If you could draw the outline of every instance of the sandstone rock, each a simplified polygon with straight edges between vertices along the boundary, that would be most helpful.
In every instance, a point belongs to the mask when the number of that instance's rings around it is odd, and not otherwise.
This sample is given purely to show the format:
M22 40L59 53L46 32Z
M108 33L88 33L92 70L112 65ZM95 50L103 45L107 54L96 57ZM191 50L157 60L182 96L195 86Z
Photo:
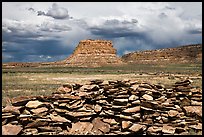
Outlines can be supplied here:
M130 120L134 120L134 118L133 117L120 114L118 115L114 115L117 117L122 118L120 119Z
M100 79L97 79L89 81L92 83L90 84L97 84L98 85L104 82L104 80Z
M162 130L163 133L172 134L176 133L175 132L175 128L171 126L169 126L165 124L164 123Z
M129 99L114 99L114 102L112 103L117 104L123 104L121 105L127 104L128 100Z
M116 50L114 49L111 41L101 40L83 40L81 41L80 41L77 47L71 56L65 60L64 61L67 65L71 66L86 67L97 67L105 65L112 65L123 64L123 63L120 58L119 59L116 55Z
M23 106L29 101L33 99L37 99L36 98L35 96L17 96L19 97L15 97L11 99L11 101L12 105L17 106Z
M91 131L93 127L93 124L88 122L78 122L76 123L72 123L72 127L69 132L70 134L77 135L81 135L90 134L93 132Z
M100 112L102 109L103 108L99 105L97 103L94 107L94 111L96 112Z
M174 110L170 110L169 112L168 110L168 116L170 117L174 117L178 115L179 113L179 112Z
M132 122L130 121L122 121L122 129L128 129L131 125L132 127Z
M33 135L38 133L38 130L35 128L27 128L23 130L23 135Z
M37 128L41 130L39 131L45 132L50 131L57 132L62 131L62 128L60 127L54 127L46 126L42 126L44 127L39 127Z
M195 101L191 100L191 105L194 106L202 106L202 102Z
M3 126L2 127L2 135L18 135L21 131L23 129L22 126L18 125L14 125L8 124Z
M107 123L111 125L114 125L118 123L114 120L116 119L103 119L103 122Z
M136 106L136 107L129 108L124 110L123 112L130 113L135 113L140 111L140 106Z
M148 128L147 131L148 134L152 135L152 133L162 132L160 131L162 131L162 127L154 126L152 126Z
M166 123L170 120L166 117L163 116L161 117L164 123Z
M131 134L154 135L179 135L191 130L199 134L202 130L202 91L198 90L190 90L195 87L188 85L178 85L174 87L166 89L166 88L142 82L134 82L127 80L119 80L107 81L106 84L94 80L89 84L84 87L81 85L72 84L73 89L71 92L64 94L53 94L50 96L36 96L32 98L25 98L13 106L10 103L10 106L2 107L2 127L9 124L16 125L21 124L23 129L17 134L26 135L80 135L108 135L112 134L123 135ZM141 86L133 89L134 85ZM151 99L148 100L149 95ZM98 89L92 89L96 87ZM106 90L105 88L109 86Z
M181 105L180 103L181 107L185 106L189 106L191 103L191 102L186 96L185 98L181 100Z
M145 127L147 126L138 124L134 124L128 129L130 130L137 133L138 132L141 130L143 131L147 128Z
M162 103L166 101L164 100L168 99L164 96L159 97L161 98L154 99L157 101L161 102Z
M144 99L149 100L153 100L153 97L149 95L146 94L142 96Z
M137 100L130 103L137 105L140 105L140 100Z
M129 88L132 89L133 91L137 91L135 90L140 86L138 85L133 85Z
M16 116L11 113L3 113L2 115L2 119L11 118Z
M40 126L44 126L48 125L48 122L39 120L38 119L36 120L35 121L30 123L26 126L24 127L27 128L35 128Z
M7 112L10 113L8 112L15 114L20 114L19 108L20 110L22 107L8 106L6 106L6 107L2 109L3 114L4 113Z
M55 116L51 114L50 113L50 117L52 121L59 122L66 122L71 123L71 121L66 119L66 118L59 116Z
M73 86L72 85L67 83L68 84L63 84L61 88L60 86L57 90L58 91L53 93L59 93L63 94L72 92L73 90Z
M26 105L26 107L31 108L36 108L43 105L43 103L37 100L35 101L29 101Z
M202 106L187 106L183 107L188 116L196 114L197 115L201 117L202 117Z
M144 88L148 89L152 89L152 86L151 85L146 83L143 83L138 86Z
M29 114L21 114L20 113L19 118L28 118L35 117L33 115Z
M188 127L198 130L202 130L202 123L198 123L197 125L191 125Z
M130 101L134 101L138 99L139 99L139 97L135 95L131 95L129 98Z
M40 107L42 108L33 109L30 111L36 114L41 114L39 113L47 112L49 110L45 107Z
M66 112L66 114L74 117L85 117L94 115L96 113L90 112Z
M141 114L139 113L137 113L131 116L135 119L134 120L138 121L140 118Z
M93 130L99 130L103 132L104 133L108 133L110 130L110 125L106 123L102 122L100 118L95 118L92 122L93 126Z

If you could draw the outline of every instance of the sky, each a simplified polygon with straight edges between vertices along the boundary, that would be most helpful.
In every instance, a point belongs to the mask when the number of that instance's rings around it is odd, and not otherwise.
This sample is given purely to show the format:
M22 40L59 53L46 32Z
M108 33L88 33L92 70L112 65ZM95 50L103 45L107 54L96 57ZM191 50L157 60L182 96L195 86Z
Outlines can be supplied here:
M120 56L131 52L145 50L150 50L175 47L183 45L196 44L202 44L202 2L2 2L2 62L45 62L62 60L70 56L78 44L80 40L91 39L101 39L113 41L113 46L117 51L117 55Z

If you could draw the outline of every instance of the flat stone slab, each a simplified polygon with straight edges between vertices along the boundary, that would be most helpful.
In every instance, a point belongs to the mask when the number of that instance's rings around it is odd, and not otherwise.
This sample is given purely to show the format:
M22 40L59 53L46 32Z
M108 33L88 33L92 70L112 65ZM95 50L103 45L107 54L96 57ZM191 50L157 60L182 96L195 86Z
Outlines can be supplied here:
M22 126L18 125L7 124L7 125L2 126L2 135L18 135L21 131L23 129Z
M81 135L92 134L92 132L93 124L89 122L78 122L76 123L72 123L72 127L69 131L70 134L77 135Z
M31 108L36 108L42 105L43 105L43 103L37 100L33 101L29 101L26 105L26 107Z

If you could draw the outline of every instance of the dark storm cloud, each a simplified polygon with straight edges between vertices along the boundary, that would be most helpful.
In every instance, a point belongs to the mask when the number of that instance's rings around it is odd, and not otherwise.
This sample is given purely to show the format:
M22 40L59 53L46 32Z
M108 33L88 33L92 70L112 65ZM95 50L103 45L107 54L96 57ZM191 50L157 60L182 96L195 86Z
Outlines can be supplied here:
M62 7L60 7L55 3L53 3L52 8L51 8L46 12L48 13L42 12L44 11L40 11L36 12L39 13L36 15L41 16L49 16L55 19L60 19L73 18L69 16L68 11L68 10Z
M111 38L126 37L136 37L140 38L145 37L145 34L142 32L136 32L131 30L131 29L123 27L113 28L102 28L96 27L92 27L90 28L89 28L92 34L101 36L105 38Z
M145 37L145 33L140 30L139 29L137 25L138 21L135 19L130 20L132 21L125 20L121 21L116 19L111 19L113 20L106 20L102 25L98 26L89 27L88 29L92 34L102 36L106 38L110 38L125 37L139 37L137 38ZM139 30L134 30L137 29Z
M200 29L189 29L187 32L190 34L202 34L202 30Z
M42 61L42 54L47 60L48 61L52 60L55 61L57 56L58 58L64 56L64 57L68 57L68 55L72 53L73 49L72 48L68 46L62 45L60 41L56 40L47 40L41 41L31 40L27 40L25 41L21 41L21 43L8 43L4 45L4 51L2 52L4 56L8 55L8 54L14 58L15 60L20 62L23 61L37 61L38 59ZM47 58L45 57L50 57L50 58ZM35 59L33 58L34 56L35 58ZM53 58L51 59L51 56ZM7 61L5 60L4 60L2 61Z
M201 35L193 37L190 35L201 33L201 29L197 29L192 26L188 28L184 28L183 30L167 31L166 33L166 30L170 30L172 29L167 27L169 22L163 22L163 23L162 27L154 28L150 26L141 25L139 28L138 22L139 21L135 19L130 21L126 20L120 21L122 20L113 19L111 20L107 20L100 25L99 25L92 27L88 27L88 30L94 35L104 39L108 39L114 41L114 47L118 48L117 49L118 55L122 55L129 52L133 52L139 50L146 50L157 49L174 47L184 45L190 43L202 43ZM162 12L163 13L159 14L159 18L161 21L169 16ZM174 32L177 31L177 33Z
M48 23L43 23L40 25L36 25L32 26L31 24L28 28L28 25L24 24L19 25L18 22L4 22L2 25L2 43L3 47L2 48L3 62L14 61L20 61L18 62L25 61L55 61L58 59L63 59L61 58L67 56L73 51L72 47L63 44L62 41L61 36L57 33L63 32L70 31L72 27L66 26L68 25L62 24L58 25L57 23L47 22Z

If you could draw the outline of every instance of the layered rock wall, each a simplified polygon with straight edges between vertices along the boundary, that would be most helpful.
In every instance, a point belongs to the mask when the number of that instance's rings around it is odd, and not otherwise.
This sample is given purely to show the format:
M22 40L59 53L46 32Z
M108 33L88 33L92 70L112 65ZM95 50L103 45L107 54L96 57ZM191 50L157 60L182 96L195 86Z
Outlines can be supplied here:
M20 97L12 98L10 101L10 105L2 108L2 135L68 135L72 134L77 135L123 135L127 134L144 135L179 135L200 134L202 130L202 90L193 86L192 80L186 79L186 80L177 82L170 88L165 88L165 86L161 84L153 84L142 82L126 80L122 81L112 81L94 80L89 83L91 84L65 84L56 91L50 96L40 96Z
M187 63L201 63L202 61L202 45L200 44L196 45L191 45L183 46L175 48L169 48L156 50L152 50L140 51L132 53L127 54L122 56L122 60L129 63L138 64L168 64Z
M119 65L123 63L119 57L117 57L116 53L116 49L113 48L113 45L111 41L105 40L81 40L71 56L67 59L65 61L68 66L88 67L97 67L107 65Z

